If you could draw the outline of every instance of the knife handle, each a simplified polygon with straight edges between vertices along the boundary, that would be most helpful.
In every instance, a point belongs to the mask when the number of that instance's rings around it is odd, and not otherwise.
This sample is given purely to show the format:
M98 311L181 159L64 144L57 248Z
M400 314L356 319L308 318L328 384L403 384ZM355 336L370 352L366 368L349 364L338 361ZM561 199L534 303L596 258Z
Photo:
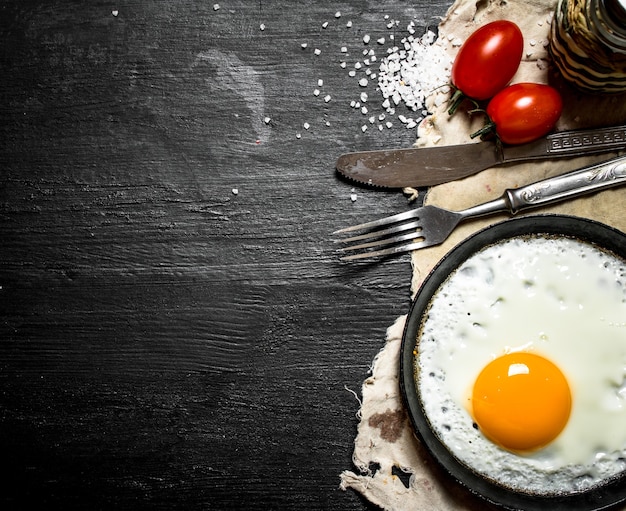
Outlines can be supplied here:
M606 128L602 128L586 130L580 130L564 132L558 132L547 136L546 139L549 144L549 152L552 154L567 153L573 153L577 154L585 152L595 152L599 150L603 151L611 149L626 149L626 126L622 125Z
M622 150L626 149L626 125L603 128L563 131L550 134L543 138L531 143L518 146L503 146L503 163L537 159L579 156L580 155Z
M574 171L540 181L518 188L506 190L503 197L507 203L508 208L513 213L534 207L550 204L584 195L593 192L626 184L626 156L621 156L599 164L590 165Z

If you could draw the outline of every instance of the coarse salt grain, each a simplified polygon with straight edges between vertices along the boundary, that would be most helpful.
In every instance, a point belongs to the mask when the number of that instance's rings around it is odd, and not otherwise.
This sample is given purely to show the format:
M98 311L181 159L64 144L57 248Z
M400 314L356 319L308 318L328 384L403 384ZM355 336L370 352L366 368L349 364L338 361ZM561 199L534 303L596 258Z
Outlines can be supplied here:
M213 5L213 10L216 11L220 9L220 4L217 3Z
M373 46L359 50L363 56L363 60L354 62L352 69L346 60L341 60L339 64L342 69L348 68L348 75L353 78L361 74L357 81L360 87L369 87L371 81L378 85L376 89L382 96L382 107L385 113L368 113L375 106L365 92L360 93L360 101L350 100L350 107L370 116L367 120L379 130L390 129L395 125L386 116L396 116L396 110L402 106L416 113L409 117L402 115L399 119L403 128L415 128L428 113L425 107L426 99L432 95L435 105L441 105L450 91L449 78L452 62L445 47L458 42L454 36L438 42L433 31L428 31L421 37L415 37L415 22L410 22L407 27L408 36L396 41L393 32L377 39L378 45L383 45L389 40L389 47L384 49L386 55L378 59ZM388 28L395 28L400 23L385 16ZM369 34L360 34L362 44L367 45L372 39ZM344 59L349 55L348 46L344 45L340 49ZM318 87L313 92L316 97L321 94L322 80L318 80ZM361 131L365 132L368 128L368 123L361 125ZM328 102L332 99L330 94L324 96L324 101ZM353 27L352 21L347 21L346 28ZM370 108L360 105L367 102L373 106ZM315 54L320 55L322 50L315 48ZM307 43L303 43L301 48L306 48ZM310 129L307 122L304 129ZM532 41L537 45L541 41ZM377 63L377 70L372 66ZM324 28L329 24L325 21Z
M321 50L317 48L314 51L315 55L319 55L321 54Z
M427 31L421 38L409 37L401 40L401 49L395 46L380 63L378 77L378 86L384 98L382 106L389 115L394 111L394 107L403 103L409 110L422 113L425 105L426 98L435 91L440 89L443 93L448 83L452 61L443 44L436 41L436 35L431 31ZM409 119L403 116L398 117L407 128L414 128L421 119Z
M307 122L306 121L303 125L303 127L305 130L309 130L310 126L311 125Z

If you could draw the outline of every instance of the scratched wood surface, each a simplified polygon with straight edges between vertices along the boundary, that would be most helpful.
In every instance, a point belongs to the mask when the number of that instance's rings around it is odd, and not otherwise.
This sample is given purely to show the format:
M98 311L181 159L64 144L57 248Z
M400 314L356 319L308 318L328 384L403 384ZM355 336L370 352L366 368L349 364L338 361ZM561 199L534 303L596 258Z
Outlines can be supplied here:
M233 0L184 2L125 0L114 2L6 0L0 3L0 447L3 469L0 509L23 509L29 503L40 509L369 509L367 501L339 489L339 472L350 468L360 387L391 323L409 309L411 268L408 254L374 264L340 264L328 234L339 227L402 211L411 206L400 192L356 188L334 175L334 161L344 151L412 145L416 132L401 127L361 130L368 118L349 104L365 90L339 64L362 61L366 33L380 60L390 43L389 36L404 37L408 23L414 20L418 35L445 13L450 1L318 1L303 8L297 3ZM372 112L382 112L374 84L367 86Z

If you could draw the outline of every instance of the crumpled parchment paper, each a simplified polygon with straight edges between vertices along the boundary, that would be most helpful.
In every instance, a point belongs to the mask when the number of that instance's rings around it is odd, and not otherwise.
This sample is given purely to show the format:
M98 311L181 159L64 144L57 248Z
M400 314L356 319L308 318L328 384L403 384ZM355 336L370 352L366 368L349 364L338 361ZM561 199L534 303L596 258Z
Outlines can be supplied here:
M363 383L359 425L353 456L355 470L347 470L341 473L341 488L353 488L373 503L387 510L401 511L488 510L490 506L448 480L426 453L415 436L405 412L400 394L398 374L401 339L406 316L402 316L388 329L386 343L374 360L371 375ZM551 67L547 45L549 27L557 0L456 0L439 26L439 39L464 40L479 26L496 19L510 19L519 25L525 37L525 51L522 64L512 82L530 81L550 84L558 88L563 96L565 108L557 129L572 129L626 123L626 96L590 96L579 93L562 83ZM505 188L512 188L610 158L618 153L513 165L487 170L465 179L432 187L424 202L457 211L500 196ZM474 142L468 137L485 122L481 115L470 117L460 111L451 118L447 113L447 105L434 93L428 100L430 115L421 123L418 132L417 146L445 145ZM626 232L626 188L622 187L527 213L561 213L595 219ZM412 252L412 295L416 293L424 279L440 259L457 244L477 230L506 219L506 214L467 221L461 224L442 245ZM449 43L448 49L453 57L458 50L458 46Z

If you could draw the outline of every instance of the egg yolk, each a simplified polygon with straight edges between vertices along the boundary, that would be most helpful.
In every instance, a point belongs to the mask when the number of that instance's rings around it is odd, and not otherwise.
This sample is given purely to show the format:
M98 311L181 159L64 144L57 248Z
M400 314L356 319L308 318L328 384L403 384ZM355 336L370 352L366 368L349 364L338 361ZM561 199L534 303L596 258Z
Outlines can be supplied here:
M485 436L495 443L511 451L533 451L545 446L557 437L567 423L571 409L571 393L567 380L559 368L550 361L537 354L524 352L515 352L498 357L485 366L475 381L471 398L472 414L475 421Z

